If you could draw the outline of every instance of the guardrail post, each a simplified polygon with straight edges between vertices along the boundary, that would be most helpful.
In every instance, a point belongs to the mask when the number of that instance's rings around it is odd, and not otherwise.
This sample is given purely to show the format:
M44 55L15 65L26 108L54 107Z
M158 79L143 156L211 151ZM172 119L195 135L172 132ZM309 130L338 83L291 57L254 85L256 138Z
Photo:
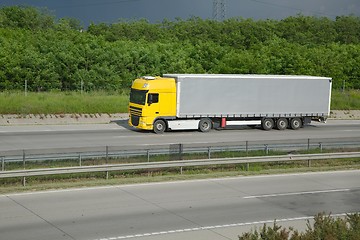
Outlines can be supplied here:
M82 156L83 155L79 154L79 166L82 166Z
M308 167L311 167L311 160L309 158L308 163Z
M26 150L23 150L23 169L25 169L26 158L25 151Z
M311 150L310 149L310 138L308 138L307 143L307 151Z
M148 148L147 153L147 162L150 162L150 150Z
M26 179L25 175L22 179L22 184L25 188L26 184Z
M183 167L180 167L180 173L182 176L183 172Z
M110 179L109 178L109 171L106 171L106 180Z
M209 145L208 150L208 159L211 159L211 147Z
M249 163L246 163L246 171L249 171Z
M2 159L1 162L1 170L4 171L5 171L5 158L4 157L0 158Z

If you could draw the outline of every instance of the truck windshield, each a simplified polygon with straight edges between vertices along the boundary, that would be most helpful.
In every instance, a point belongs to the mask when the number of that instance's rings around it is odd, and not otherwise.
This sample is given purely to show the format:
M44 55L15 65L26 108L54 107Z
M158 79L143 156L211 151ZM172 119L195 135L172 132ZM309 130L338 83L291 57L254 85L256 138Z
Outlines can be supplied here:
M130 96L130 102L142 105L145 105L146 97L146 92L147 94L148 90L141 90L131 89Z

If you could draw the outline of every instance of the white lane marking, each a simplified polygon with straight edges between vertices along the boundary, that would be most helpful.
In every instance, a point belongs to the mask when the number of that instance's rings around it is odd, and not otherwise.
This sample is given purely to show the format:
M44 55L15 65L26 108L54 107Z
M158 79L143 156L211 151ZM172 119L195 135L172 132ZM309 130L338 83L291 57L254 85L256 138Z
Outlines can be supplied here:
M98 240L113 240L128 239L144 237L170 234L188 232L197 231L208 230L224 228L233 227L237 227L262 224L267 224L277 222L277 223L282 222L296 221L303 220L309 220L315 218L312 216L303 216L305 217L284 218L282 219L268 220L249 222L239 223L220 225L211 226L207 226L191 228L182 229L166 231L156 232L150 233L138 234L130 235L105 238L95 239ZM332 214L328 216L335 217L343 217L349 214L355 214L355 212L353 213L346 213Z
M263 198L272 197L286 196L301 195L312 194L325 193L342 192L350 191L350 189L334 189L330 190L326 190L312 191L298 192L288 193L270 194L264 195L260 195L248 196L242 198L244 199Z
M21 129L17 130L9 129L2 129L1 128L0 133L33 133L52 132L75 132L94 131L98 131L117 130L125 130L125 128L120 126L118 127L114 127L96 128L57 128L37 129Z

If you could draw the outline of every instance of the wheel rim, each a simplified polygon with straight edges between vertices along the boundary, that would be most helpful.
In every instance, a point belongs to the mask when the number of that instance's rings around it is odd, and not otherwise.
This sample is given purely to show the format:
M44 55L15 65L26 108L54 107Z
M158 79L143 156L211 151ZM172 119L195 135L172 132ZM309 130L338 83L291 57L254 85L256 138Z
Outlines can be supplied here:
M212 127L211 120L209 119L201 119L198 127L201 132L206 132L210 131L210 130Z
M205 121L204 123L203 121L202 128L204 130L208 130L209 128L209 123Z
M158 131L162 131L164 127L163 128L163 124L159 123L156 124L156 128Z

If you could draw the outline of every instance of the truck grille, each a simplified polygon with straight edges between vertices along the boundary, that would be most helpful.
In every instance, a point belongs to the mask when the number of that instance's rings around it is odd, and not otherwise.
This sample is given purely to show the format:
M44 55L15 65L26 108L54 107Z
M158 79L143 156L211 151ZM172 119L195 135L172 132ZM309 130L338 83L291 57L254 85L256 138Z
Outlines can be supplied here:
M131 106L130 107L130 113L133 117L133 115L140 116L142 115L142 109L140 108L135 107Z

